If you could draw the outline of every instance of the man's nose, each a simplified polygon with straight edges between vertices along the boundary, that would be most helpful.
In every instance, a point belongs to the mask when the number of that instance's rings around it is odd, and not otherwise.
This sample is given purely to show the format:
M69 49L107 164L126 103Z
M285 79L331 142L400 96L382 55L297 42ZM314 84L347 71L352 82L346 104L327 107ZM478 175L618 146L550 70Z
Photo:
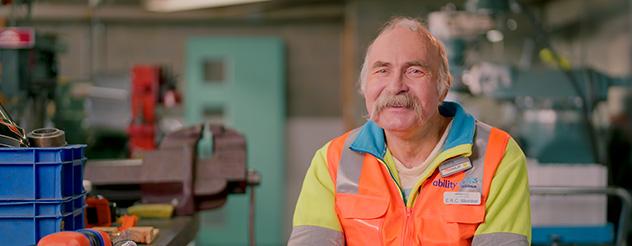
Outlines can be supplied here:
M398 73L393 75L393 77L389 79L389 81L387 85L387 90L391 93L395 95L408 91L408 85L406 84L402 75L402 73Z

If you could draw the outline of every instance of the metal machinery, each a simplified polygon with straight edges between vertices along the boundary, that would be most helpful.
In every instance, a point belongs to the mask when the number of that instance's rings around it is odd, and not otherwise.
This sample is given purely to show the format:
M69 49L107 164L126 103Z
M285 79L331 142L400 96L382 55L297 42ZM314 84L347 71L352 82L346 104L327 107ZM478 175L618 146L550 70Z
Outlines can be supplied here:
M612 77L590 68L573 68L555 52L540 22L526 5L514 0L506 1L466 1L466 11L457 11L454 6L429 14L429 30L444 42L448 51L451 72L454 77L453 92L459 100L463 94L486 97L512 105L514 119L506 127L512 126L510 130L517 137L529 156L548 163L604 163L603 148L599 144L598 131L594 125L592 115L597 105L607 99L609 88L613 86L632 86L632 79ZM471 47L485 35L491 42L499 42L503 37L502 31L508 32L517 25L514 20L509 17L512 12L526 16L535 32L535 47L526 50L532 52L539 49L541 56L546 55L555 68L540 66L527 69L516 66L483 61L477 59L468 61L466 56ZM541 122L534 118L549 118L548 122ZM580 150L567 155L569 149ZM517 123L520 127L512 127ZM547 134L533 134L543 132Z
M8 5L14 10L20 7L28 8L27 15L18 21L18 17L12 14L8 24L12 27L0 28L0 80L0 100L14 116L16 122L28 131L43 127L47 120L51 120L47 116L47 107L53 98L57 81L57 61L56 54L62 50L53 34L36 33L33 28L28 26L32 1L2 1L2 5Z
M128 184L139 184L141 197L144 202L172 203L176 205L176 213L180 215L190 215L199 210L214 208L221 206L226 200L225 193L245 193L247 182L246 157L246 145L244 137L235 131L216 125L206 125L200 124L170 133L162 141L156 150L145 152L142 159L115 160L95 160L88 163L85 170L85 179L90 180L93 186L107 185ZM197 154L198 143L205 127L213 133L212 157L208 159L198 159Z
M629 84L630 80L626 78L613 78L592 69L576 69L568 71L578 81L580 94L579 96L563 72L550 69L519 70L506 66L501 66L489 64L480 64L467 71L464 81L475 95L484 96L500 101L511 103L516 111L513 132L525 150L527 156L537 159L541 163L604 163L603 143L607 140L602 137L604 130L593 125L592 118L596 105L607 100L609 87ZM588 112L584 112L582 102L587 100ZM506 80L500 78L507 75Z
M518 1L466 1L465 10L458 10L452 4L441 11L431 13L428 18L430 31L444 42L448 51L451 72L454 77L453 88L449 97L464 102L466 108L478 114L478 118L509 130L519 143L528 157L533 158L530 162L555 164L560 162L560 171L566 168L588 170L591 164L602 167L606 164L605 151L606 139L602 137L607 130L596 125L593 119L597 105L607 99L609 87L618 86L631 86L631 78L614 78L589 68L574 68L556 53L539 21L527 6ZM623 189L606 188L607 181L603 181L600 188L551 188L533 187L533 195L586 195L603 194L599 207L605 209L605 194L620 196L626 207L618 218L616 242L611 224L590 227L606 233L574 238L589 227L572 225L550 228L546 230L534 226L534 239L544 239L548 244L606 242L624 246L628 227L629 194ZM468 54L477 57L477 42L483 37L492 42L501 42L503 33L516 29L516 21L510 18L512 13L524 16L536 33L531 53L539 49L541 58L546 56L555 69L544 66L526 69L514 66L483 62L479 59L468 59ZM605 211L597 211L601 216L605 221ZM491 111L496 113L486 118L485 113ZM488 98L486 102L475 98ZM603 178L608 178L604 171Z

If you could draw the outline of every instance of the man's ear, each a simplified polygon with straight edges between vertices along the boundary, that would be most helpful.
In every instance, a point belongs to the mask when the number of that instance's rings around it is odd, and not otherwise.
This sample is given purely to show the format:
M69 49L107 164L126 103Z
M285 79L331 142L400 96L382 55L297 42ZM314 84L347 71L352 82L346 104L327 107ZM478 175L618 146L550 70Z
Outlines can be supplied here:
M448 93L450 88L451 88L452 78L452 76L450 75L448 75L446 86L440 97L440 101L443 102L447 96Z

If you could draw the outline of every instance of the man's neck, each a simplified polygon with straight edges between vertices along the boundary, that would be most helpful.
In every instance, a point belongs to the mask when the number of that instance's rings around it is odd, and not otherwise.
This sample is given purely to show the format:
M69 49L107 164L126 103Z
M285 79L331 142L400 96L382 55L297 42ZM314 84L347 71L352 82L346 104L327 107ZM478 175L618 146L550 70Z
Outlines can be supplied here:
M428 157L441 138L449 122L449 118L444 117L439 114L437 114L423 126L410 132L399 132L385 131L385 135L388 147L392 155L409 168L419 165Z

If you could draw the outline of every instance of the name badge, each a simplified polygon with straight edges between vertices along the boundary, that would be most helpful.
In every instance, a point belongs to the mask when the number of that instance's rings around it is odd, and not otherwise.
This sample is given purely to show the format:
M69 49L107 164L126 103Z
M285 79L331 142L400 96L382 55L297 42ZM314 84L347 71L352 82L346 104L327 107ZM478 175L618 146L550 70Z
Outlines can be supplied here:
M462 171L468 170L473 167L469 159L461 156L462 157L458 157L447 160L439 166L440 173L442 177L446 177Z
M451 204L476 205L480 205L481 203L481 193L479 192L444 192L443 195L443 199L445 204Z

